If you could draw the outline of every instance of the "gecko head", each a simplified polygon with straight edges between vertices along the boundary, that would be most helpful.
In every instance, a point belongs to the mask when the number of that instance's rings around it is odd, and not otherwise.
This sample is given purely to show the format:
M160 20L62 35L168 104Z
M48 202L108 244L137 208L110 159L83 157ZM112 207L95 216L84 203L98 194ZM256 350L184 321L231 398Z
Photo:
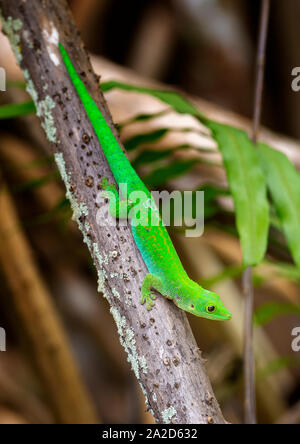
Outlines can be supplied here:
M186 297L176 298L174 301L177 306L182 309L196 316L201 317L212 320L216 320L221 321L230 320L232 317L231 313L226 309L219 296L215 293L204 289L197 284L188 288L188 293L187 291Z

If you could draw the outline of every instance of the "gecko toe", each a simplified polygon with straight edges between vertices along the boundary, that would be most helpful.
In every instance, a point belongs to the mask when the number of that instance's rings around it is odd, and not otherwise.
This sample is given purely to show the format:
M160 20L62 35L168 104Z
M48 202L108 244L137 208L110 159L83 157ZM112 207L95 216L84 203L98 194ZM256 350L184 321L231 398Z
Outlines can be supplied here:
M150 293L146 295L142 295L140 302L143 306L146 302L146 307L148 311L151 311L155 304L154 300L156 299L156 295L152 293Z

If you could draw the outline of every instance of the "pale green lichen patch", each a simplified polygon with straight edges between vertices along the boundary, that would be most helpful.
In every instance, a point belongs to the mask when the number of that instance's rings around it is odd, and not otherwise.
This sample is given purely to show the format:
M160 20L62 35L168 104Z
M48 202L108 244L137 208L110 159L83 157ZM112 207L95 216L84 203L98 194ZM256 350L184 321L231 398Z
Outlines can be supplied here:
M108 259L106 255L104 253L103 258L99 250L98 244L94 243L93 246L93 250L100 266L101 266L102 268L103 264L108 265Z
M35 104L37 111L37 115L43 119L42 127L43 127L50 142L57 143L56 136L56 129L52 112L56 105L49 95L42 100L38 101L38 94L30 77L28 70L22 70L27 84L26 89L31 96ZM0 15L3 30L9 39L17 60L18 64L20 64L22 60L20 41L21 41L20 32L23 26L22 22L18 19L14 19L10 16L5 19L0 11ZM28 44L29 38L28 33L25 29L24 34L24 39Z
M56 129L53 116L52 111L55 107L55 103L49 95L47 95L44 100L40 101L36 104L37 110L37 114L39 117L43 117L44 121L43 120L42 126L44 129L46 133L47 137L49 141L55 143L57 142L56 135L57 130Z
M121 299L120 294L115 288L112 288L112 292L115 297L119 300Z
M2 24L2 29L7 36L10 42L12 48L15 54L18 64L20 64L22 60L22 57L20 45L20 32L23 26L22 21L18 19L14 19L10 16L5 19L2 14L1 9L0 11L0 17Z
M98 292L103 294L105 298L107 298L105 286L105 280L107 277L106 271L103 265L108 263L108 260L106 256L103 258L99 250L98 244L97 243L93 243L93 251L92 251L95 257L98 264L97 270L98 276Z
M125 292L125 303L128 307L132 306L132 296L131 291L127 290Z
M71 190L70 176L67 172L65 162L62 153L56 153L54 157L60 172L62 178L65 184L66 188L66 196L70 202L73 213L72 219L76 221L83 235L84 241L91 249L91 242L86 232L85 227L81 219L83 216L88 217L88 210L87 206L83 203L78 203L73 192Z
M71 177L69 173L67 172L65 163L64 158L62 153L56 153L54 157L60 172L62 178L65 184L66 188L66 196L69 200L70 201L73 212L73 220L78 221L79 218L83 215L88 215L88 211L86 205L84 204L78 204L78 203L74 195L71 191L71 182L70 184Z
M38 117L43 118L42 126L46 133L47 137L49 141L55 143L57 142L56 135L57 130L56 129L53 116L52 111L55 107L55 103L49 95L46 96L45 99L38 101L38 94L30 77L28 70L24 70L23 72L26 82L26 88L27 92L31 95L36 107Z
M37 116L43 119L42 126L46 133L47 137L50 142L57 143L56 134L57 130L56 129L52 112L56 105L52 98L48 95L42 100L38 100L38 94L36 90L29 74L28 70L23 70L23 74L26 81L26 90L31 96L35 104L37 112Z
M128 356L127 359L131 366L134 372L137 379L139 379L141 372L147 375L147 365L145 357L138 354L136 347L136 342L134 332L132 328L128 327L126 321L125 317L120 315L119 311L113 306L110 310L113 316L116 323L120 339L121 344L124 348Z
M26 89L32 98L35 104L38 102L38 94L31 79L29 72L27 69L24 69L23 72L24 77L26 81Z
M111 273L110 276L112 279L115 278L123 277L122 276L122 274L115 272L113 273Z
M177 412L173 406L170 406L170 407L163 411L162 414L162 418L164 423L166 424L170 424L173 417L176 416Z

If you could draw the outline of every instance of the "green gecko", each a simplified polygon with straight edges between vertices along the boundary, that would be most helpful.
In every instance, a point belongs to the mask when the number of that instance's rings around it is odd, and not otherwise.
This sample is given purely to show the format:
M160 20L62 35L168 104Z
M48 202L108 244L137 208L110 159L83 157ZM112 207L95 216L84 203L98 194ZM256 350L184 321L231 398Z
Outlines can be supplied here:
M137 213L132 214L132 201L119 199L119 193L114 185L109 185L107 180L103 180L103 189L102 196L111 198L109 204L110 213L116 218L127 218L131 220L131 228L137 246L149 271L143 282L141 290L141 304L145 303L148 310L152 309L156 296L153 291L157 291L166 298L170 299L181 309L197 316L214 320L231 320L231 315L224 306L220 298L216 293L206 290L190 279L183 267L167 231L162 222L159 211L156 206L150 193L131 165L121 148L109 126L77 73L64 47L59 42L59 49L65 66L76 91L79 96L98 139L117 184L126 184L128 193L131 197L135 193L144 195L144 202L139 202L139 220L149 221L150 207L151 209L151 223L138 223ZM116 205L112 205L113 201L112 196L114 196Z

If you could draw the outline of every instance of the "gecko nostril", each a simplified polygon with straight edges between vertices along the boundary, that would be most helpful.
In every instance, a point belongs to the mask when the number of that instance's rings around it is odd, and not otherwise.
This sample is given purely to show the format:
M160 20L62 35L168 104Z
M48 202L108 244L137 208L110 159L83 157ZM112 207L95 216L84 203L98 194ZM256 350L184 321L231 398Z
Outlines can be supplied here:
M192 303L190 307L192 308L190 309L192 309L196 308L195 307Z

